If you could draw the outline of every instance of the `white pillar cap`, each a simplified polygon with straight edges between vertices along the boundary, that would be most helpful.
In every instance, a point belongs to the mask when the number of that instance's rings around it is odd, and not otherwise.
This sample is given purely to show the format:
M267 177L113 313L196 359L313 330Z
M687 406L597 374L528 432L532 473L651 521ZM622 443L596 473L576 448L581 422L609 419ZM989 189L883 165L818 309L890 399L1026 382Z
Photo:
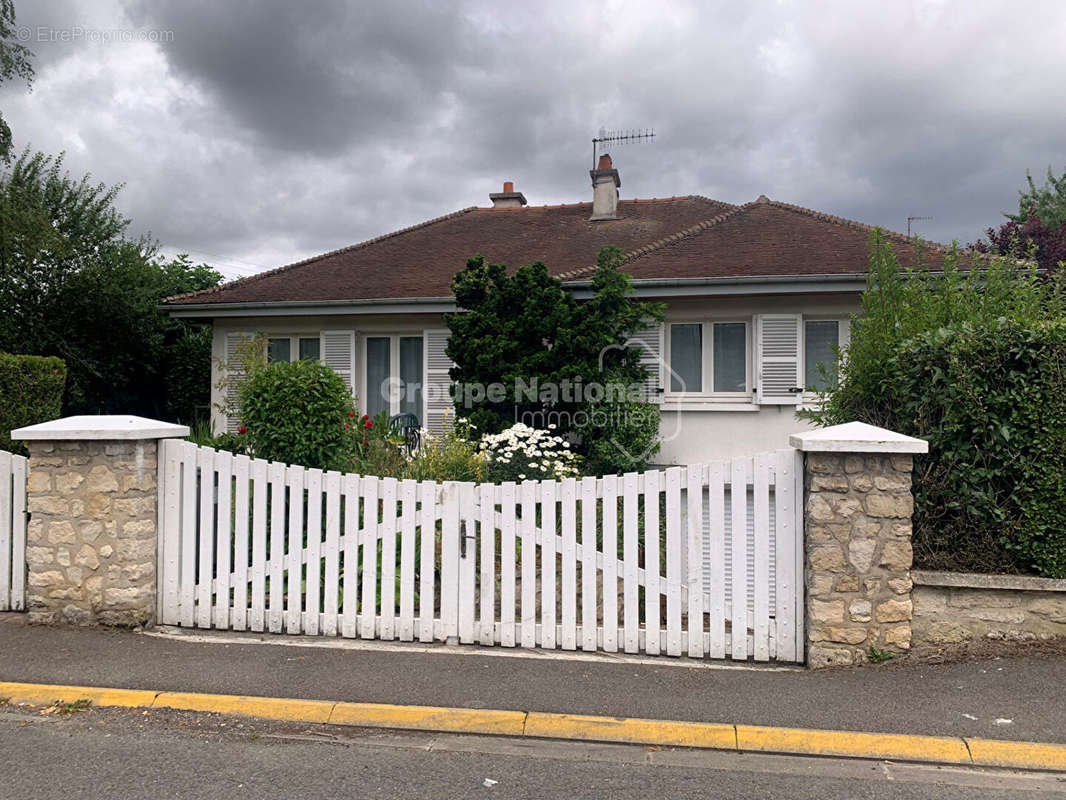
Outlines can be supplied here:
M11 431L11 439L21 441L70 440L138 440L170 438L183 438L191 433L189 427L131 415L85 415L68 417L24 427Z
M862 422L851 422L845 424L789 435L789 445L804 452L861 453L912 454L928 453L928 442L922 439L912 437Z

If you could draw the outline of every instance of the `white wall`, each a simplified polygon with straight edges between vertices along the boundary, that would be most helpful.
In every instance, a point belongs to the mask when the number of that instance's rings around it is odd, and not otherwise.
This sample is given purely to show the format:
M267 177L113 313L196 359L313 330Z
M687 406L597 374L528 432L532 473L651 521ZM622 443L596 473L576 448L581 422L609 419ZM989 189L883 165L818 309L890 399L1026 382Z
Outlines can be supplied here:
M654 458L655 463L665 465L682 465L738 456L745 456L788 446L788 435L811 429L811 423L796 418L794 406L773 406L754 411L663 411L660 432L664 439L659 455Z

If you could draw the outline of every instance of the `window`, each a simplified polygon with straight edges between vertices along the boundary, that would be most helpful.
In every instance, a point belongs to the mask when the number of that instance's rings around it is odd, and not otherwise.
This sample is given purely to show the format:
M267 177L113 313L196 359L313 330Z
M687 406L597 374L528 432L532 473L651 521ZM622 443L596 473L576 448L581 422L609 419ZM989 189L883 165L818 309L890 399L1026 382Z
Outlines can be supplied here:
M288 362L293 360L293 354L297 352L299 360L320 360L320 336L273 336L268 338L267 353L268 362Z
M686 394L745 394L749 392L749 325L745 320L701 323L673 323L669 327L670 392ZM705 375L710 376L709 386L705 379Z
M366 372L365 411L372 417L384 412L391 416L401 413L413 414L421 423L423 415L423 336L370 336L366 338Z
M837 371L837 356L836 349L839 343L839 333L840 323L836 321L819 321L809 320L804 322L804 347L805 387L810 391L821 391L836 385ZM828 373L823 375L822 364Z

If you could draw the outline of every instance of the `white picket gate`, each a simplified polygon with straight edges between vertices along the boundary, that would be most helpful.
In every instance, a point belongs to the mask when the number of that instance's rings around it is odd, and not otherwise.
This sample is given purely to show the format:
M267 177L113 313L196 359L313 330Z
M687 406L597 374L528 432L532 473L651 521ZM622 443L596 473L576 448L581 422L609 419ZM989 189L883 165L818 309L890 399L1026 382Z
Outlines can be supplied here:
M25 553L26 539L26 495L27 461L25 457L0 450L0 611L25 611L25 589L26 567Z
M159 617L165 625L426 642L435 641L719 658L802 661L801 462L793 449L726 461L609 477L500 484L432 483L329 472L247 458L168 439L160 465L160 525Z

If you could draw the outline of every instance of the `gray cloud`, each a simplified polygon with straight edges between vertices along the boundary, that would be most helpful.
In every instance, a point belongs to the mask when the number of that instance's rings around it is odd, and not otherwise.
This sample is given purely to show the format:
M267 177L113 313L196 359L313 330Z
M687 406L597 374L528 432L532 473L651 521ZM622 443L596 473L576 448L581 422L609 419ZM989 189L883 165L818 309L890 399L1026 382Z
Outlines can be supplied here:
M31 93L16 84L0 88L0 99L19 146L67 152L70 169L126 185L120 201L138 231L149 230L169 247L222 263L228 274L241 274L350 243L487 199L503 180L514 180L533 204L586 200L591 137L599 127L655 126L655 143L615 149L625 197L697 193L741 203L760 194L900 230L910 215L934 216L915 228L930 239L971 241L1013 207L1026 170L1066 167L1061 128L1066 8L1057 2L1031 3L1021 15L1007 2L650 4L350 3L64 0L18 5L18 22L31 28L169 31L169 42L34 42L38 78Z

